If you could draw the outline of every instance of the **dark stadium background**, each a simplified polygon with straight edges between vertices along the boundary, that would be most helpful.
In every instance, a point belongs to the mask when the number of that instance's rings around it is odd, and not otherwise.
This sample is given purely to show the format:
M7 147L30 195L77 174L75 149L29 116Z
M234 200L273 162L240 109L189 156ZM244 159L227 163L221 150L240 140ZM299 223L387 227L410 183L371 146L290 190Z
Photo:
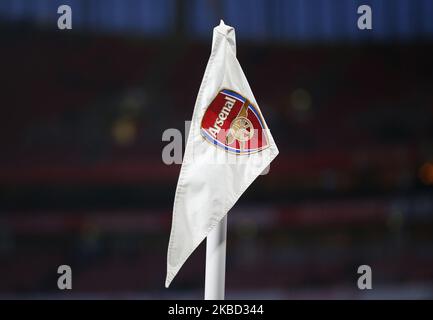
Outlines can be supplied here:
M1 0L0 13L0 298L202 298L204 283L204 245L193 254L169 289L163 288L173 199L180 165L166 166L162 161L162 132L170 127L184 131L184 121L189 121L210 51L212 30L221 18L236 28L238 57L281 152L266 176L259 177L229 214L226 287L228 298L322 298L326 299L433 298L433 2L428 0L371 1L307 0L202 1L182 0L70 1L44 0ZM64 264L72 266L73 291L57 290L57 266ZM63 3L72 6L73 30L57 30L57 7ZM357 29L357 7L368 3L373 10L373 30ZM357 266L368 264L373 271L373 290L357 289Z

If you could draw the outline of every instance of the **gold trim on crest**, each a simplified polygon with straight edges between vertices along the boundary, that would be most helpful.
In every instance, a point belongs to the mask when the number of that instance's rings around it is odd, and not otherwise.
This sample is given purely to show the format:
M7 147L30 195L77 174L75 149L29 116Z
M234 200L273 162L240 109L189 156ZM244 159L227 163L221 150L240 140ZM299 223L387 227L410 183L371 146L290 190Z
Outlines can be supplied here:
M246 155L260 152L270 147L270 142L267 130L268 130L266 123L261 113L261 110L244 96L236 91L228 88L221 88L211 101L204 113L200 125L200 132L203 139L218 149L222 149L226 152L238 155ZM201 131L207 132L203 125L204 118L207 113L209 108L221 92L225 90L232 92L240 96L245 100L237 116L231 121L230 126L229 133L227 134L225 143L215 138L214 141L210 141L208 136ZM248 114L248 107L251 105L256 111L255 116L258 116L266 139L267 145L263 147L258 148L252 151L243 152L245 142L250 140L254 134L253 130L248 131L248 128L253 128L251 121L247 118ZM240 144L240 149L229 147L227 144L230 139L230 145L234 140L238 140ZM240 151L232 151L227 148L232 148ZM223 146L219 145L218 143L222 144Z

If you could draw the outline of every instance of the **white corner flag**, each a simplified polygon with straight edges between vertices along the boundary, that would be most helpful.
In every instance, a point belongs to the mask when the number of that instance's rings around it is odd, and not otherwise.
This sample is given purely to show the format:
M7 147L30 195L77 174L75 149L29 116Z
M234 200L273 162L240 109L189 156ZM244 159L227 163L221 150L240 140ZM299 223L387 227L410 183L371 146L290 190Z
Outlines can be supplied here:
M221 21L220 25L214 28L211 54L206 69L197 97L186 147L175 196L171 233L168 249L166 287L168 287L188 257L219 223L253 181L263 172L279 152L236 56L235 30Z

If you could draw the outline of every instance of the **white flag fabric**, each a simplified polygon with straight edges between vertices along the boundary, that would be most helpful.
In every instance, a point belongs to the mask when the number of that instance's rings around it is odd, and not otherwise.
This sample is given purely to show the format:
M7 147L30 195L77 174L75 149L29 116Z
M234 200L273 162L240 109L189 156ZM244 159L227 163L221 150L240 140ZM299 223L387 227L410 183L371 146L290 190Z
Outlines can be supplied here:
M220 25L214 28L213 35L212 50L199 91L194 110L186 147L175 196L171 232L168 249L166 286L167 288L189 256L228 212L247 188L266 168L277 155L279 151L267 126L236 56L235 28L225 25L222 20Z

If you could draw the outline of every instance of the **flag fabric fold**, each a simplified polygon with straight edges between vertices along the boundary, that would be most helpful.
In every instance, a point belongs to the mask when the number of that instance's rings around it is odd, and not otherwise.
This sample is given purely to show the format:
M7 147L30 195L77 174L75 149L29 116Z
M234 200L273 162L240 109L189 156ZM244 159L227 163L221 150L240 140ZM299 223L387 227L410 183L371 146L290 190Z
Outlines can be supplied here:
M228 212L247 188L263 171L277 155L279 151L267 126L236 56L236 43L234 27L226 26L222 20L220 25L214 28L211 54L204 75L197 97L175 195L171 232L168 249L166 287L168 287L188 257Z

